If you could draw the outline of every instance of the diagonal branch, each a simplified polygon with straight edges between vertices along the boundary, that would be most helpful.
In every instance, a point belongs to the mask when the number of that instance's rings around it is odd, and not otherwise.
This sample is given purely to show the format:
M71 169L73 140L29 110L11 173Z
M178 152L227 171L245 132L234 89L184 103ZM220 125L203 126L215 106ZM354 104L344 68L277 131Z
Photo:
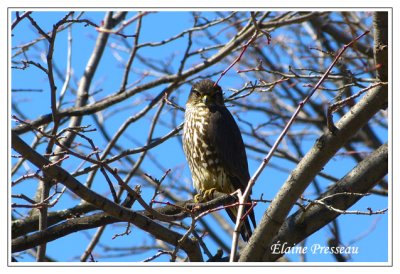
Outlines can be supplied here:
M284 254L280 252L274 252L274 245L285 242L287 246L293 246L302 241L310 235L330 222L340 215L337 211L331 210L325 206L326 205L339 209L344 210L356 203L363 196L355 195L344 195L336 196L333 194L341 193L345 190L351 190L351 192L366 193L376 185L388 172L388 145L384 144L361 162L351 171L340 180L334 187L323 194L318 199L324 200L325 205L320 205L316 204L309 206L306 211L301 209L286 219L277 236L273 238L271 248L266 250L262 261L275 261Z
M157 238L173 245L177 245L182 236L178 233L172 231L160 225L148 218L138 213L123 207L111 201L91 190L87 188L78 181L62 168L56 165L48 165L51 163L45 158L20 139L17 134L13 132L12 135L12 147L26 159L32 163L45 173L45 175L63 184L71 191L84 200L92 204L114 218L131 223L155 236ZM180 243L182 248L188 255L191 261L202 261L202 257L198 243L187 237L184 241ZM175 236L171 237L171 232Z
M335 134L328 132L324 134L317 140L315 144L299 163L293 171L272 202L255 231L249 243L245 248L239 261L261 261L265 250L267 250L272 238L276 234L283 223L287 215L296 201L316 175L344 144L378 112L383 107L387 104L388 97L387 86L380 86L369 91L337 124L338 131Z

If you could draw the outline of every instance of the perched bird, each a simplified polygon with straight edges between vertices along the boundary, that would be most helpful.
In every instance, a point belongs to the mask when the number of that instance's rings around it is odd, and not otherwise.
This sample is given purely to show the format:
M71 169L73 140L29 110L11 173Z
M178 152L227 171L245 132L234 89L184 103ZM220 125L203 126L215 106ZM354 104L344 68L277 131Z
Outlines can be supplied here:
M221 87L217 85L211 80L202 80L193 84L186 106L183 134L183 148L188 162L192 177L193 184L198 193L195 197L196 202L208 199L214 191L230 194L240 189L243 193L250 178L245 148L240 131L233 117L229 111L225 106ZM249 216L255 228L255 219L253 210L252 210L245 219L240 232L243 240L248 241L252 233L248 218ZM238 207L231 207L226 209L229 216L233 222L236 222ZM245 212L251 207L246 205Z

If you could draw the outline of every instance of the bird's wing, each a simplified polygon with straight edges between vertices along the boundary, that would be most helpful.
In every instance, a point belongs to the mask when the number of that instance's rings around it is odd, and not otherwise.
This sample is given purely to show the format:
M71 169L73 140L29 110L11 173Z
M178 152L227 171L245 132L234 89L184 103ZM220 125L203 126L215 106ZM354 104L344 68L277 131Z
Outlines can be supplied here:
M250 178L248 168L247 158L243 141L240 131L232 115L226 107L218 107L212 110L211 109L210 121L208 125L208 130L207 134L210 139L210 144L213 144L215 150L222 165L228 174L239 179L234 181L239 181L239 186L235 186L235 188L239 188L243 191L245 189Z

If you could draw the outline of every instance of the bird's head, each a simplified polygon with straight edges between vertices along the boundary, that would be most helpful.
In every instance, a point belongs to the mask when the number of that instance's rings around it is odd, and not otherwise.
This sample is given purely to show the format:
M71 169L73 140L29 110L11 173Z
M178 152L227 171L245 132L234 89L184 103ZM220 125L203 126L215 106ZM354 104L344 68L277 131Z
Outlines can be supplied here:
M224 103L221 86L217 85L212 81L207 79L203 80L197 82L193 84L188 100L187 104L193 106L205 106L210 107L219 105L223 107Z

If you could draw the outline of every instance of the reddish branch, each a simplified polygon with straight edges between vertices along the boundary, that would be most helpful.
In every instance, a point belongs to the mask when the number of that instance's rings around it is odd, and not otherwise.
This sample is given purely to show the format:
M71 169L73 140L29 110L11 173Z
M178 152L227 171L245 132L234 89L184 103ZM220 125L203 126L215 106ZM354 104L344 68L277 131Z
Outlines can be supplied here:
M217 80L214 85L218 85L218 84L220 80L234 65L240 61L243 55L246 51L248 47L256 38L258 34L258 31L255 31L253 35L243 47L242 50L237 58L222 72Z

